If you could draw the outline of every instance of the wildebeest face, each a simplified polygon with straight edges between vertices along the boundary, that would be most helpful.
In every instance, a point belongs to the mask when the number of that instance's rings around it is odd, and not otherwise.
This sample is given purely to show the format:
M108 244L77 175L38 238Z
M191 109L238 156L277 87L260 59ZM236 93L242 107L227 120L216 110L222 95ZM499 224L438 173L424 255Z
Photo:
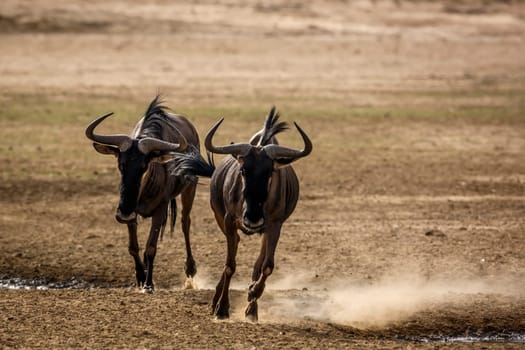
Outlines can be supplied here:
M148 156L141 153L138 148L135 141L131 148L125 152L120 153L118 157L118 167L121 174L120 193L120 198L116 216L117 221L122 222L127 222L136 218L135 210L137 205L142 176L146 172L148 164Z
M174 143L151 137L143 137L136 139L124 134L102 135L94 133L95 128L113 113L108 113L96 119L90 123L86 129L86 137L94 142L93 145L96 150L103 154L112 154L118 157L118 167L121 173L120 198L119 205L117 209L116 218L118 222L125 223L135 220L136 216L135 212L138 200L142 178L147 169L149 163L153 161L165 161L173 158L168 152L176 152L183 151L187 145L186 139L177 131L179 138L179 143Z
M261 228L264 224L264 205L268 197L270 180L273 170L273 161L263 152L256 148L253 148L248 155L238 158L240 165L241 173L243 180L243 193L244 197L243 210L243 224L250 229L256 229Z
M265 129L257 134L258 138L246 143L232 143L228 145L220 146L213 145L212 140L216 131L224 120L222 117L208 132L205 139L205 146L208 152L219 154L229 154L238 160L242 178L244 199L243 204L243 225L254 232L259 231L265 223L264 207L268 197L271 178L274 169L289 165L296 160L306 156L312 151L312 143L304 131L295 123L297 129L303 139L305 146L301 151L281 146L275 143L271 139L276 132L273 125L274 115L273 107L265 123ZM278 123L277 129L282 131L284 126Z
M121 151L116 147L98 144L94 144L95 149L99 152L105 154L114 154L118 159L118 168L121 175L119 204L116 213L116 220L121 223L126 223L136 219L136 215L135 211L137 206L142 178L147 169L150 162L157 161L163 162L172 158L169 156L157 156L153 153L144 154L139 148L137 140L133 140L131 145L126 151Z

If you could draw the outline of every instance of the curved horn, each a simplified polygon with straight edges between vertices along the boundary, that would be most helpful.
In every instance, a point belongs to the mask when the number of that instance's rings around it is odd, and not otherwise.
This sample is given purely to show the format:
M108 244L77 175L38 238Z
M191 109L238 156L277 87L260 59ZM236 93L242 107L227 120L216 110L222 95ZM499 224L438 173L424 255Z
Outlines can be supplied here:
M149 154L150 152L157 151L164 152L162 151L169 152L176 152L181 150L183 144L176 143L172 143L161 140L156 138L146 137L147 138L140 139L138 143L138 147L140 152L144 154ZM184 142L184 148L186 145Z
M103 121L110 116L114 114L111 112L100 117L91 122L86 129L85 134L87 138L97 143L109 145L117 146L121 152L125 151L131 146L132 142L130 137L126 135L121 134L107 135L99 135L94 133L94 129Z
M312 152L313 146L311 141L304 131L300 128L298 124L294 122L297 129L301 135L305 146L304 146L303 150L299 151L274 144L267 145L262 148L270 158L274 160L280 158L289 158L296 159L307 156Z
M253 146L247 143L241 143L233 144L225 146L214 146L212 142L213 137L216 131L221 124L225 120L222 117L210 130L207 134L205 140L205 146L207 151L218 154L230 154L235 156L246 155Z

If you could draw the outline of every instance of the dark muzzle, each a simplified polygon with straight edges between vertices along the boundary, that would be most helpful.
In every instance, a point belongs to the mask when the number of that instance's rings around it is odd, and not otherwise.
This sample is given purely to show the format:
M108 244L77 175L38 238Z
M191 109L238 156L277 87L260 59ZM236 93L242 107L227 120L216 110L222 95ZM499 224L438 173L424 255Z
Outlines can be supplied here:
M254 214L247 212L249 211L244 211L243 216L242 223L244 227L251 231L257 231L263 227L265 223L264 217L261 212L261 215L252 215Z
M125 215L121 212L120 208L117 208L116 214L115 217L118 222L124 224L131 222L136 220L136 216L137 216L135 212L131 212L130 214L126 215Z

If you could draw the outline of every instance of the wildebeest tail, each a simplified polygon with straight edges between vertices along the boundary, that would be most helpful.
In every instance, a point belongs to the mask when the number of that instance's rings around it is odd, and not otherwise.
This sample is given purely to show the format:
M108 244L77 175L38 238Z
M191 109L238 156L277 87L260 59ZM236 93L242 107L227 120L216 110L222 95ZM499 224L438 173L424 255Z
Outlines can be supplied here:
M175 156L172 162L171 174L178 176L194 176L211 177L215 170L215 166L212 154L207 152L208 161L205 160L199 152L192 152L190 153L174 153Z
M169 210L170 224L170 232L171 236L173 236L175 224L176 224L177 208L176 199L174 198L170 200Z

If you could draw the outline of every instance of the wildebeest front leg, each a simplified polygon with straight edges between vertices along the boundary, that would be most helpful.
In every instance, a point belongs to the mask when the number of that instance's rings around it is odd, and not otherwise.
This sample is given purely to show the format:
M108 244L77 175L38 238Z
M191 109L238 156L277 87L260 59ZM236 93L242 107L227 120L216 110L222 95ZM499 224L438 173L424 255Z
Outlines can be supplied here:
M130 254L134 259L136 275L137 285L138 287L142 287L146 279L145 269L141 259L139 255L139 246L137 236L137 223L135 219L134 221L127 223L129 238L129 243L128 250Z
M185 273L187 278L185 282L184 287L188 289L194 289L193 278L197 272L195 260L192 255L191 245L190 240L190 235L191 219L190 214L195 196L196 188L196 184L191 184L184 189L181 194L182 209L181 212L181 223L185 241L186 251Z
M262 235L262 236L260 253L254 265L253 271L252 274L252 281L249 287L250 288L258 281L260 276L262 272L262 266L264 261L266 257L267 239L267 234Z
M146 265L146 281L142 291L149 293L153 293L154 288L153 283L153 266L157 248L157 244L160 232L161 227L167 213L167 203L165 203L156 208L152 218L151 228L145 249L144 254L144 261Z
M238 245L240 239L234 221L226 214L224 226L225 226L224 232L227 240L227 255L226 262L223 273L219 282L216 287L216 291L212 303L212 311L217 319L224 319L229 318L229 288L231 279L236 269L236 256Z
M274 266L274 258L275 252L280 235L281 226L276 224L277 225L267 226L267 232L263 234L261 253L265 252L264 260L259 268L258 262L261 257L260 255L254 269L253 278L258 276L257 280L253 281L248 290L248 305L245 311L245 315L248 320L255 322L258 320L258 308L257 299L260 298L264 291L266 279L272 274Z

